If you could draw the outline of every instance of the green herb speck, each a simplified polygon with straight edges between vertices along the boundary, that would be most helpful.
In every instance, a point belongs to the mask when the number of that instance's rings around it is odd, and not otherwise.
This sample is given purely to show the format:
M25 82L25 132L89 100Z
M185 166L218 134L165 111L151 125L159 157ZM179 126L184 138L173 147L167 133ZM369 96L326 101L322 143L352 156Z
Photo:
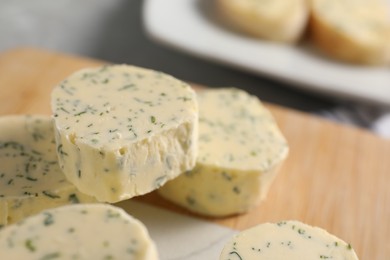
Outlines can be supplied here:
M242 191L238 188L240 187L234 186L233 188L233 192L237 194L240 194L241 192Z
M228 254L230 255L236 255L237 256L239 260L242 260L242 258L238 252L234 251L233 251Z
M53 224L54 223L54 219L52 214L47 212L44 212L45 218L44 217L44 222L43 222L45 226L48 226Z
M35 244L34 246L32 239L31 241L31 239L27 239L25 242L25 245L28 250L32 252L35 252L36 250Z
M134 85L133 84L129 84L127 85L126 85L118 89L118 91L120 91L128 89L134 87Z
M83 114L87 113L87 111L82 111L73 115L75 116L79 116Z
M196 202L195 199L189 196L187 196L186 199L187 203L192 206L195 205Z
M120 217L120 213L116 212L111 211L113 210L108 210L106 215L108 219L109 218L118 218Z
M47 191L43 191L42 193L46 196L50 198L55 199L59 198L61 197L55 194L53 194Z
M227 173L223 171L222 174L223 178L227 180L227 181L231 181L232 180L232 176Z
M41 258L39 259L42 260L46 260L55 259L61 257L61 256L60 252L52 252L54 253L50 253L45 255Z
M26 179L30 181L37 181L37 178L32 178L34 177L27 176Z
M80 202L76 194L70 194L68 198L68 201L74 204L76 204L80 203Z

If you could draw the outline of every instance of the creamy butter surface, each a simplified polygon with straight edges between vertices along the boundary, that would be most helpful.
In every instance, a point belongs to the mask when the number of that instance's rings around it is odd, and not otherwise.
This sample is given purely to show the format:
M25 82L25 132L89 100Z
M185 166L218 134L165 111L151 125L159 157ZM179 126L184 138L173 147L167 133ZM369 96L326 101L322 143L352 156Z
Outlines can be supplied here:
M244 212L257 205L266 195L279 167L288 154L288 145L271 114L261 103L257 98L241 90L233 88L206 90L200 92L198 96L200 110L199 119L199 153L195 169L186 172L159 189L159 194L168 199L196 213L212 216L224 216Z
M53 123L51 117L34 115L28 116L15 116L0 117L0 226L16 222L30 215L35 214L44 209L55 207L67 204L86 202L94 202L95 199L78 191L75 186L68 181L59 166L56 154L56 147L53 128Z
M55 122L57 149L60 164L69 180L82 191L95 197L100 201L115 202L147 193L159 187L182 172L192 169L195 163L197 148L198 107L195 92L185 83L160 72L124 65L113 65L81 70L71 75L56 87L52 93L52 106Z
M298 221L283 221L278 223L269 223L261 224L241 232L229 241L225 246L220 256L220 260L287 260L313 260L317 259L348 260L357 260L358 258L351 245L322 229L317 227L313 227Z
M64 259L98 259L107 260L111 259L120 260L158 260L157 250L146 229L142 223L130 216L122 209L105 204L88 204L70 205L44 211L25 220L4 228L0 232L0 259L22 260L26 259L35 260Z

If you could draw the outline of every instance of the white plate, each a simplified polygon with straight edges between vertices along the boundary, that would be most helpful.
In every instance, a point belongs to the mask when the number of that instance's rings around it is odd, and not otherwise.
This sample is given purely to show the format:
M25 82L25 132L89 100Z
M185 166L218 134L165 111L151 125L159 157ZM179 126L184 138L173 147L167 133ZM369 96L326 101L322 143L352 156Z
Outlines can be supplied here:
M160 42L193 54L222 63L234 66L241 69L287 82L289 85L307 90L334 95L341 98L347 98L390 106L390 67L361 67L349 65L330 60L316 53L309 46L287 46L263 41L247 37L228 30L213 21L202 6L210 5L211 0L146 0L144 7L144 22L146 30L153 38Z

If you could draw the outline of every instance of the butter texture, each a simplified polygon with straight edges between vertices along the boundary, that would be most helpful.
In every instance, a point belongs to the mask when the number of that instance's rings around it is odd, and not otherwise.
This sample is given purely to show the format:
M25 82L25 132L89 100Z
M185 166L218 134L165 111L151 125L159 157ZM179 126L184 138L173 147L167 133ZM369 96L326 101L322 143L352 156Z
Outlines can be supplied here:
M0 258L17 260L28 259L34 260L53 259L89 259L142 260L157 260L158 256L156 248L143 224L129 215L122 209L106 204L96 204L69 205L44 211L15 224L6 227L0 230Z
M157 190L161 196L191 211L204 215L220 217L245 212L257 205L261 200L265 198L280 166L288 154L288 145L271 114L256 97L250 95L244 91L234 88L208 89L198 93L198 100L200 109L199 116L199 155L194 169L186 172Z
M185 83L163 73L127 65L110 65L101 67L85 69L74 73L52 90L52 109L55 122L57 149L60 165L67 177L79 190L104 202L116 202L150 192L164 184L165 182L194 167L197 151L198 119L198 108L195 92Z
M279 260L311 260L315 259L350 260L357 260L358 258L351 245L324 230L320 228L307 225L298 221L283 221L276 223L264 223L243 231L232 238L224 247L219 260L249 260L253 259L260 260L266 259Z
M47 116L30 115L30 116L15 116L0 117L0 203L0 225L4 225L16 222L30 215L35 214L44 209L55 207L67 204L71 204L83 202L92 202L97 201L92 197L84 194L78 191L74 185L67 181L59 166L57 159L55 142L52 119Z

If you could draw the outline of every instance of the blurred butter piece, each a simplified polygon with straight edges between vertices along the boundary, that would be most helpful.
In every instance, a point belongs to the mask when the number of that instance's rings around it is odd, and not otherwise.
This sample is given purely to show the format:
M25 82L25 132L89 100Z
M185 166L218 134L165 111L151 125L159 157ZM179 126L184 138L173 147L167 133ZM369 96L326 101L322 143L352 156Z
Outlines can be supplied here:
M358 64L379 65L390 64L390 17L386 3L380 0L362 0L358 1L344 0L311 0L311 15L310 24L312 37L316 45L326 54L336 59Z
M306 26L308 15L308 8L305 0L225 0L216 0L216 5L218 12L223 20L232 27L240 31L253 36L273 41L284 42L290 43L299 40Z

